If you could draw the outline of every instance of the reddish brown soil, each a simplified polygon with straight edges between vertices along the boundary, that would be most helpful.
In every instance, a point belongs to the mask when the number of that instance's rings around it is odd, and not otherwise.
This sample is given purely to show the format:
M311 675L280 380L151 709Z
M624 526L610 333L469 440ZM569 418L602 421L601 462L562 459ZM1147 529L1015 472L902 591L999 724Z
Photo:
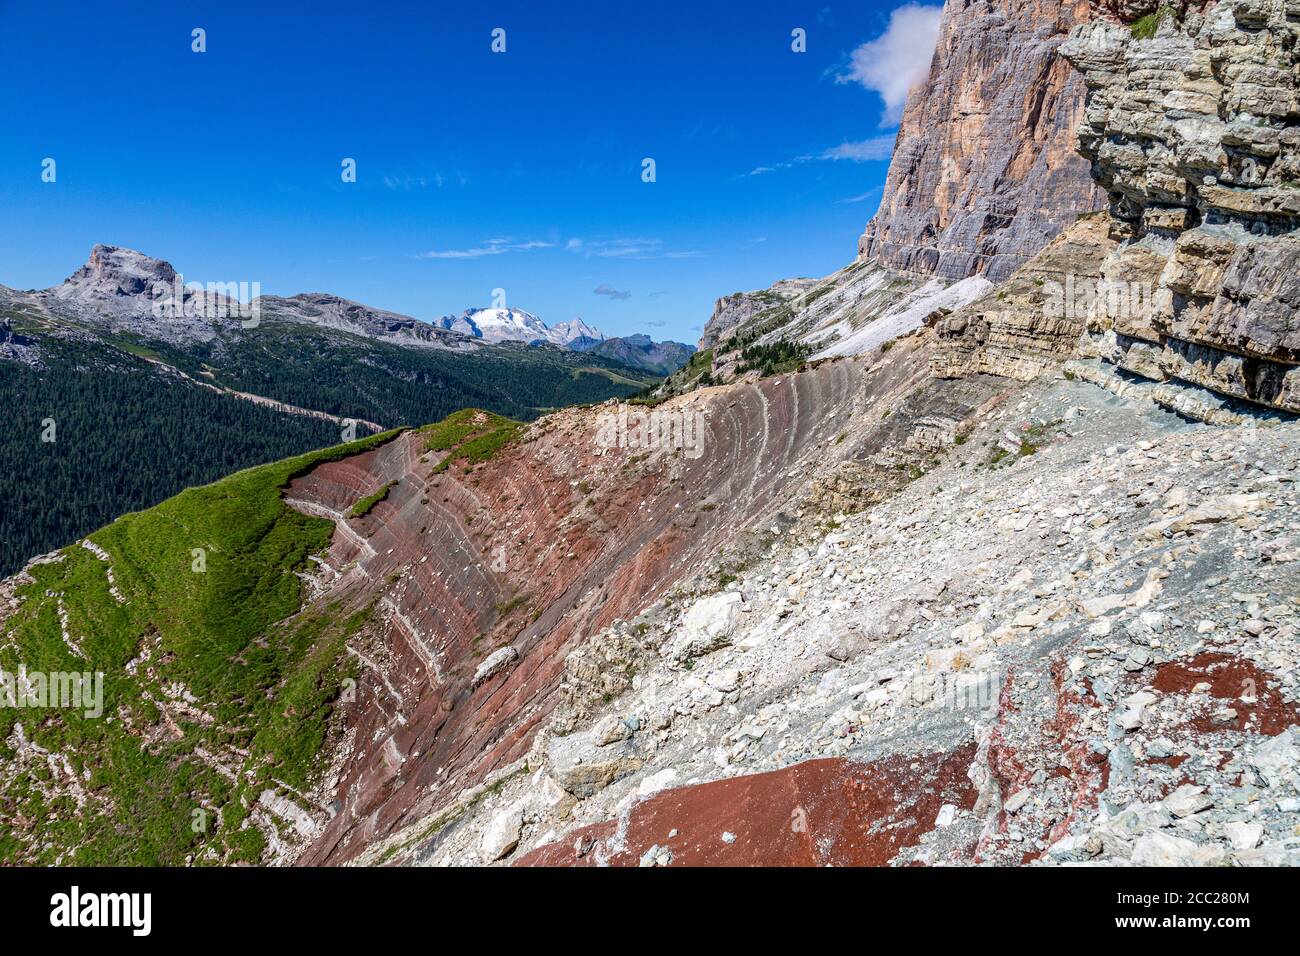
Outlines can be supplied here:
M966 774L976 750L973 742L951 752L916 756L896 755L863 764L839 758L808 761L779 770L664 791L637 805L631 812L618 848L609 847L620 826L615 820L586 827L558 842L541 847L522 857L515 865L532 866L637 865L642 855L654 844L672 850L673 866L884 866L932 829L940 808L949 802L969 811L977 796ZM734 834L734 842L723 841L723 832Z
M1062 819L1037 820L1031 809L1020 812L1020 826L1030 832L1041 826L1036 837L1050 843L1064 835L1078 818L1092 813L1110 780L1106 755L1094 752L1076 729L1082 715L1097 703L1089 682L1066 684L1064 660L1056 659L1048 666L1054 687L1055 708L1051 716L1038 725L1023 726L1011 694L1019 675L1015 669L1008 670L999 701L998 716L991 731L987 761L1004 799L1029 786L1035 765L1048 768L1047 778L1057 786L1067 788L1068 811ZM986 831L976 852L981 859L992 853L994 834L1004 834L1010 829L1008 815L1002 811L994 828ZM1037 850L1023 852L1020 863L1028 863L1042 854Z
M1289 727L1300 724L1300 708L1282 697L1271 674L1249 660L1229 653L1206 651L1186 661L1172 661L1158 666L1152 687L1163 694L1190 694L1198 683L1210 683L1209 695L1224 702L1238 713L1236 720L1227 724L1214 721L1213 707L1197 714L1189 724L1198 733L1213 733L1227 730L1250 731L1271 737L1281 733ZM1242 700L1243 695L1249 696L1253 693L1255 703L1247 703Z
M1188 755L1184 754L1176 754L1168 757L1154 758L1149 758L1147 762L1153 764L1162 764L1168 766L1173 769L1177 769L1188 759Z

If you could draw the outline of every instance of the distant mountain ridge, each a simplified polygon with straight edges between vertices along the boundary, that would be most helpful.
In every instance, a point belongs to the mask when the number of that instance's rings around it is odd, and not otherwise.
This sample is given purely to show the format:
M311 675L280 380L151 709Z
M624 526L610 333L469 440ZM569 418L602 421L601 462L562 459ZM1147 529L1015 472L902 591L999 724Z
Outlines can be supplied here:
M246 283L196 283L183 277L170 263L134 250L99 243L92 248L88 261L60 284L47 289L19 292L0 285L0 302L17 300L71 310L88 321L182 346L214 339L213 317L263 315L401 344L465 352L490 344L548 345L578 352L594 352L637 369L666 376L688 361L691 353L681 351L680 343L656 343L641 334L636 345L622 346L622 338L612 338L578 318L551 325L526 310L502 307L470 308L429 321L366 305L328 292L308 292L290 296L258 295L259 285ZM159 320L158 307L164 309L164 321Z
M688 363L696 350L693 346L673 341L655 342L646 334L636 334L628 337L603 339L599 341L579 344L575 341L573 348L605 357L623 364L650 372L665 375L673 373Z

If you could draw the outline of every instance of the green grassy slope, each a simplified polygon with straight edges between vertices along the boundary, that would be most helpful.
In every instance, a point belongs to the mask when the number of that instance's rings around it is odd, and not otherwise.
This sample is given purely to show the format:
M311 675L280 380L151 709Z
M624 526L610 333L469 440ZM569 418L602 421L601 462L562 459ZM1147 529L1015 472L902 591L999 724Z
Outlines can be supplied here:
M103 716L72 709L0 708L0 861L4 863L169 864L258 860L264 839L247 818L262 789L307 788L342 679L350 672L344 642L364 624L365 616L297 615L303 584L294 574L331 539L331 522L301 514L282 503L280 488L315 465L377 446L397 433L389 433L249 469L207 486L189 489L149 510L124 516L89 537L110 556L107 563L82 546L65 548L61 562L33 567L34 582L20 587L21 608L0 625L0 666L3 670L104 672ZM43 751L20 754L22 737ZM235 772L233 781L212 765L218 761Z

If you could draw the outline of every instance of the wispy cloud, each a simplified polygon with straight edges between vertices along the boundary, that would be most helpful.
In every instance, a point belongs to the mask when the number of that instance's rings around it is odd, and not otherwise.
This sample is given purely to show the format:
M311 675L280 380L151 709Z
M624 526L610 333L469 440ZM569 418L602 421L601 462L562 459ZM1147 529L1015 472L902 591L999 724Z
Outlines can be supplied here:
M518 242L508 238L494 238L474 247L450 250L432 250L420 254L420 258L435 259L472 259L487 256L540 249L553 248L555 243L538 240L530 240Z
M892 133L854 142L846 142L826 150L821 155L821 159L834 160L846 160L861 162L889 159L893 151L896 136Z
M434 182L424 176L405 175L385 175L382 181L385 187L391 190L402 190L407 191L415 189L425 189ZM436 178L436 185L440 188L442 184L442 179L440 175Z
M593 293L599 295L606 296L613 300L625 300L630 298L632 293L628 291L619 290L611 287L605 284L601 284L594 289Z
M561 248L566 251L588 257L627 259L667 259L700 257L704 253L694 250L669 250L661 239L632 237L586 239L575 236L564 241L533 239L519 241L509 237L485 239L479 245L464 248L431 250L418 254L418 258L435 259L470 259L543 249Z
M817 157L810 155L800 155L789 161L776 162L769 165L758 166L745 175L750 177L763 175L781 170L789 169L808 162Z
M837 201L842 204L849 204L863 202L879 197L883 191L882 187L878 186L860 194L839 200Z
M848 71L837 76L837 83L856 83L879 94L885 107L881 120L881 127L895 125L900 120L909 91L927 76L938 36L942 7L909 3L896 9L891 13L887 29L880 37L862 44L851 53Z
M586 239L574 238L567 241L565 246L567 250L594 257L628 259L695 258L704 254L694 250L671 250L666 248L662 240L653 238L621 237L610 239Z
M778 162L757 167L740 178L759 176L803 165L814 160L832 161L845 160L859 162L887 160L891 157L895 141L895 134L891 133L853 142L845 142L833 147L828 148L816 155L801 155L787 162Z

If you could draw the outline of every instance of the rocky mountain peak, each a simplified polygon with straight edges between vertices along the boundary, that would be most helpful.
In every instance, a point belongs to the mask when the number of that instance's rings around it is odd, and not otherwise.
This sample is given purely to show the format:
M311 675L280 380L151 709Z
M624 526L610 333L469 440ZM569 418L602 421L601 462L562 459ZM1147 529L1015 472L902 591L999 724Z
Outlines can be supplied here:
M604 333L587 324L579 316L567 322L558 323L551 329L565 336L567 341L571 342L577 339L590 340L596 342L603 341L607 338Z
M536 315L517 308L495 307L468 309L458 315L444 317L436 323L441 327L490 342L516 341L531 344L545 343L568 348L575 342L599 342L605 339L604 334L586 324L579 318L549 326Z
M148 296L157 282L170 286L176 278L176 269L169 263L134 250L97 243L92 249L88 261L63 282L49 291L59 298L82 300Z

